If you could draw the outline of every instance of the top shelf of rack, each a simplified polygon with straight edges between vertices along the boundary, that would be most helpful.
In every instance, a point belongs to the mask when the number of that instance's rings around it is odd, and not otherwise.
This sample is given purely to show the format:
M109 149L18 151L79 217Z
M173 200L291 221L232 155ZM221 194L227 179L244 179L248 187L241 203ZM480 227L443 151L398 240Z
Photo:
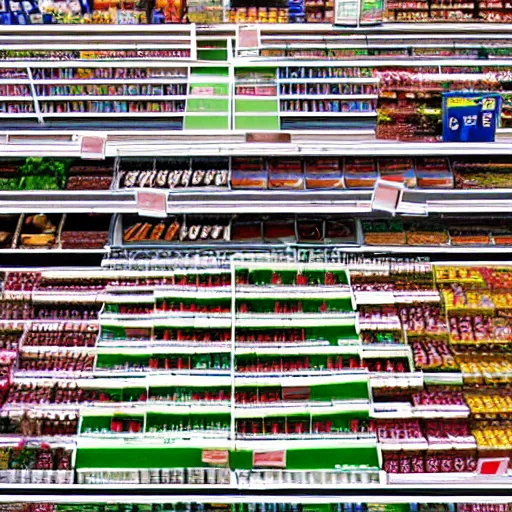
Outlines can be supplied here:
M497 141L492 143L453 143L401 142L375 140L373 132L361 133L346 131L328 131L314 130L283 132L291 135L291 144L273 143L246 143L246 132L226 131L219 131L214 134L210 131L136 130L127 131L105 130L100 133L106 138L106 157L144 157L237 156L260 156L264 155L283 156L299 155L304 156L387 156L435 156L480 155L485 156L510 155L512 151L512 135L510 130L502 129L497 131ZM15 131L1 130L0 135L0 156L7 157L45 156L58 157L81 157L80 137L89 132L53 130L21 130Z

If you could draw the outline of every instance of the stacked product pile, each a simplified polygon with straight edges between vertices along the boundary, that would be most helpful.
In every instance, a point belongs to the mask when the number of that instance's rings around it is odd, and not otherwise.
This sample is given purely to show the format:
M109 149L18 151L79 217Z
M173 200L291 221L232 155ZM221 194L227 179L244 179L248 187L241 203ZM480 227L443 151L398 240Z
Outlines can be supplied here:
M264 262L256 260L208 267L145 271L96 269L69 271L6 272L2 306L10 315L2 327L2 433L9 436L2 476L5 481L18 481L24 468L26 481L168 483L249 485L270 479L276 483L379 482L379 468L391 482L430 478L428 474L443 473L471 479L480 459L508 455L511 448L507 418L512 407L508 390L510 363L506 347L512 338L510 268L496 265L483 267L435 265L420 261L350 259L344 264L297 264L284 261ZM147 469L134 467L126 440L147 458ZM21 443L29 450L23 466L12 450ZM158 453L164 448L175 465L162 465ZM318 467L309 455L330 452ZM75 474L71 470L68 451L76 451ZM155 451L155 439L171 445ZM381 468L376 453L383 451ZM48 452L51 466L42 461Z

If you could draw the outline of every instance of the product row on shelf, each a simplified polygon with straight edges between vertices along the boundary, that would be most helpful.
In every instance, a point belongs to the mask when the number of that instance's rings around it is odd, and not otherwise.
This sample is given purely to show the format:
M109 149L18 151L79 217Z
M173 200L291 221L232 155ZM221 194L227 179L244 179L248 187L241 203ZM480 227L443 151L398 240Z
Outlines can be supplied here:
M480 21L500 23L510 23L512 20L512 5L506 1L480 0L461 1L457 0L442 1L434 0L404 1L396 1L392 0L387 2L384 17L385 20L395 22L455 22L459 23Z
M295 216L285 215L172 215L164 219L131 215L73 214L51 214L1 215L0 245L3 250L58 249L85 249L103 251L106 246L123 248L183 248L189 246L234 250L251 247L265 249L275 246L316 244L327 247L332 245L355 251L363 248L369 252L380 248L416 248L417 252L434 250L438 248L482 249L505 248L512 244L512 221L507 217L489 217L448 215L423 219L391 219L387 218L353 219L338 215Z
M128 158L108 159L101 163L95 163L74 159L33 158L23 159L5 159L0 165L0 191L50 190L85 191L155 189L172 191L195 190L208 193L232 190L274 190L279 191L361 189L372 190L379 179L400 183L409 189L436 189L457 190L486 189L492 190L512 188L511 165L509 157L454 157L450 158L430 157L407 158L385 157L378 158L336 157L220 157ZM209 199L217 197L209 195Z
M109 125L120 124L141 127L165 127L170 129L257 130L337 129L376 130L377 139L440 141L442 126L442 108L443 94L449 92L493 92L498 95L497 116L503 128L508 127L511 107L511 75L508 61L459 59L456 65L445 66L419 59L387 61L343 60L310 63L299 66L285 61L263 67L259 61L240 64L214 61L167 67L163 65L164 56L156 56L158 67L144 67L139 64L131 68L117 67L111 63L91 68L79 67L85 60L72 63L50 61L41 66L3 67L0 74L0 115L7 127L16 124L26 127L48 124L70 127L80 126L89 117L88 126L99 128L98 119L109 117Z
M508 461L512 448L510 416L512 412L510 344L512 340L511 305L512 270L506 265L433 264L421 259L351 258L342 263L298 263L285 258L265 261L260 255L247 255L226 265L210 256L209 267L174 265L172 270L111 270L107 268L22 270L5 269L2 292L2 374L0 435L5 443L0 475L7 482L230 484L245 486L265 482L303 485L427 481L435 474L470 482L479 477L482 464L495 457ZM22 463L16 455L20 450L29 452Z
M508 247L512 240L512 233L509 219L505 216L499 217L447 216L426 219L370 219L350 219L345 216L256 216L247 214L235 216L211 216L185 215L171 216L164 220L118 215L112 224L111 245L130 247L187 245L191 243L230 248L230 244L265 247L265 245L298 244L352 245L362 247L374 246L378 247L401 246L405 249L413 246L433 248L438 247Z
M511 96L509 92L508 78L506 74L487 73L483 75L477 67L471 72L468 68L452 69L454 75L440 74L433 68L418 69L416 70L396 70L379 73L379 96L377 130L376 134L378 139L440 141L443 125L442 119L443 99L443 93L457 91L497 92L500 96L501 108L500 118L502 127L509 127L510 121Z
M44 248L53 249L90 249L103 250L108 241L111 215L85 215L63 214L47 215L43 214L21 215L6 215L1 217L0 245L2 249Z
M209 24L232 23L335 23L353 25L359 22L365 25L379 24L385 21L402 21L408 22L443 21L472 22L478 21L500 23L511 22L510 7L506 0L495 1L489 0L459 2L452 1L441 3L434 1L402 2L394 0L374 2L367 0L355 2L346 2L330 0L281 0L272 4L243 0L224 3L214 0L209 1L187 0L126 1L115 3L108 0L33 0L24 6L15 0L5 0L1 7L2 24L15 25L64 23L69 24L85 23L102 24L135 24L192 23Z
M302 23L334 23L335 0L280 0L271 4L244 0L237 0L225 3L215 0L206 1L202 0L145 0L114 2L107 0L68 0L64 1L50 0L33 0L26 5L21 6L16 0L5 0L1 7L2 24L15 25L64 23L69 24L85 23L90 24L178 24L197 23L201 24L242 23L269 23L273 24ZM364 24L376 24L382 21L382 2L373 2L366 0L361 0L360 22ZM341 5L339 11L346 17L349 25L358 23L358 5Z
M510 508L510 503L435 503L413 502L405 504L387 500L383 503L344 503L332 498L327 502L313 502L301 503L296 498L285 504L266 498L255 499L251 502L238 503L230 496L224 496L221 502L210 502L211 497L195 497L193 501L177 501L160 497L158 502L154 499L144 501L137 497L129 501L124 500L116 503L99 500L95 503L86 503L82 497L75 497L71 500L60 500L56 502L49 500L31 503L19 500L11 503L0 503L1 512L77 512L81 510L88 512L210 512L218 511L223 512L508 512Z

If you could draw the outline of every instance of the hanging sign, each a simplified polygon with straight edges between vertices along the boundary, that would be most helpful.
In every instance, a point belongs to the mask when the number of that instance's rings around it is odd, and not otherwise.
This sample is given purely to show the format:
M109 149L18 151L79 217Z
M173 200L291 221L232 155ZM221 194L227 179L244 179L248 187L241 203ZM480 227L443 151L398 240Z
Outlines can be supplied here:
M501 109L501 95L494 93L451 92L443 94L443 142L494 142L496 130Z

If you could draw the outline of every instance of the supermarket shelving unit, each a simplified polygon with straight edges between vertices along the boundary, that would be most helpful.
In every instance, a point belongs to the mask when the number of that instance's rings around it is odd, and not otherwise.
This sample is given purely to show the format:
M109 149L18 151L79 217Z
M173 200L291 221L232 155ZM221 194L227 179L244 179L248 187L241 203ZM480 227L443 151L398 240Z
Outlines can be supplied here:
M88 303L103 307L96 322L100 333L94 346L71 351L94 355L93 368L72 373L16 369L13 384L59 378L87 389L122 391L123 401L70 406L81 413L78 433L57 441L77 443L72 459L76 464L78 484L32 483L0 484L0 501L62 502L73 501L145 502L218 501L229 503L303 503L360 502L370 496L374 503L429 501L509 503L510 476L485 477L471 473L436 474L425 482L425 475L398 475L387 479L381 468L383 454L375 433L365 431L308 437L297 427L295 439L282 439L274 424L267 438L240 425L256 418L286 417L307 416L311 434L315 415L381 419L430 417L422 409L372 402L371 392L384 388L418 388L426 384L462 384L461 372L438 373L414 370L410 345L362 346L357 335L366 327L356 309L366 304L403 304L404 296L386 292L369 296L353 292L349 264L342 261L345 254L431 256L433 260L476 258L480 260L509 259L510 249L505 246L482 247L367 245L362 237L361 218L378 215L372 206L372 190L301 191L193 190L168 191L164 215L219 216L270 214L357 217L355 243L323 244L277 243L270 263L245 262L232 257L247 248L263 253L271 244L123 244L123 217L143 212L137 189L114 189L96 192L76 191L0 192L0 213L113 213L110 242L106 249L0 249L0 258L17 263L21 253L37 267L37 257L62 255L73 266L76 256L108 255L101 267L70 271L69 278L165 277L178 274L227 274L232 282L216 292L200 287L142 285L135 290L112 284L111 289L90 293L33 291L30 295L33 304ZM508 130L499 131L496 143L476 144L376 142L372 126L324 131L283 128L283 118L376 117L376 112L284 112L281 101L294 100L294 93L281 93L281 86L294 82L314 85L316 78L282 78L287 67L329 68L437 68L440 80L458 80L469 75L449 73L451 67L512 68L512 58L474 59L474 55L483 43L512 48L510 25L414 25L397 24L384 27L340 30L329 26L261 26L260 56L243 57L236 51L235 26L120 27L114 26L0 27L1 69L19 69L21 78L0 80L0 85L28 86L27 94L13 99L33 103L33 112L0 114L6 120L32 118L37 124L1 125L0 156L85 157L81 137L99 136L105 139L105 156L114 159L116 178L123 160L144 157L226 157L230 171L233 157L382 156L510 156L512 141ZM60 83L78 85L185 85L184 94L121 94L123 100L164 100L184 102L180 112L45 112L47 104L67 100L37 88ZM512 190L412 190L406 190L396 215L464 214L503 214L512 212ZM308 388L312 394L327 385L352 386L353 396L327 406L314 403L244 406L235 399L236 392L251 387ZM277 285L261 291L253 284L235 284L239 270L320 271L346 272L346 282L327 292L323 287L289 291ZM222 458L227 449L238 457L231 470L224 463L206 476L216 479L216 485L150 482L148 468L161 462L162 449L177 468L189 456L191 470L203 464L202 449ZM327 323L349 334L328 345L264 346L236 341L240 331L283 326L301 330L325 328ZM341 368L287 375L283 365L266 376L254 370L240 371L241 360L294 355L341 360ZM281 477L272 483L262 481L271 470L252 468L252 451L278 451L285 449L294 456L294 471L326 470L321 480L304 482ZM286 302L297 300L343 302L342 311L299 314L240 311L240 303L279 299ZM173 75L142 78L37 78L43 71L82 68L172 70ZM221 389L228 396L211 405L184 399L179 404L151 398L153 390L166 387ZM180 429L162 435L160 415L221 417L201 441ZM215 344L171 343L164 333L178 329L222 330L227 336ZM257 74L263 68L270 69L275 94L246 96L237 93L237 85L250 86L254 78L239 79L241 69ZM355 360L396 359L407 361L409 368L399 373L346 368L349 355ZM161 130L123 129L123 118L177 117L181 122ZM166 311L162 301L221 303L223 310L214 314ZM100 430L115 416L135 415L141 429L122 435ZM11 60L10 51L51 52L55 49L84 52L68 60L52 60L52 53L44 53L41 60ZM183 57L107 57L92 53L108 51L187 51ZM358 54L335 60L309 60L294 58L303 49L330 51L355 50ZM376 93L305 94L306 99L375 100ZM324 468L322 458L337 455L348 465L355 453L364 469ZM250 142L247 132L284 133L287 142ZM467 418L469 411L463 407L430 412L433 418ZM115 119L117 127L88 131L88 117ZM60 347L29 346L23 338L20 354L60 353ZM442 48L469 51L472 58L431 56L429 51ZM364 77L325 78L325 82L367 83L378 86L378 78ZM122 469L107 467L124 449L133 451ZM321 264L295 262L302 250L315 252ZM100 101L116 94L77 95L72 101ZM146 304L151 313L124 313L121 306ZM51 118L78 118L73 126L52 126ZM213 268L211 254L218 248L225 260L221 268ZM24 333L43 320L18 320ZM69 410L59 404L42 404L38 411ZM441 296L432 289L424 302L439 304ZM61 268L53 273L44 271L50 280L67 277ZM202 359L197 368L181 367L192 357ZM213 60L214 40L227 42ZM326 266L324 260L336 253L339 263ZM120 473L124 485L107 481ZM174 368L161 359L181 359ZM186 259L196 251L205 259ZM134 465L146 456L145 469ZM6 411L23 411L14 404ZM183 270L188 262L196 267Z

